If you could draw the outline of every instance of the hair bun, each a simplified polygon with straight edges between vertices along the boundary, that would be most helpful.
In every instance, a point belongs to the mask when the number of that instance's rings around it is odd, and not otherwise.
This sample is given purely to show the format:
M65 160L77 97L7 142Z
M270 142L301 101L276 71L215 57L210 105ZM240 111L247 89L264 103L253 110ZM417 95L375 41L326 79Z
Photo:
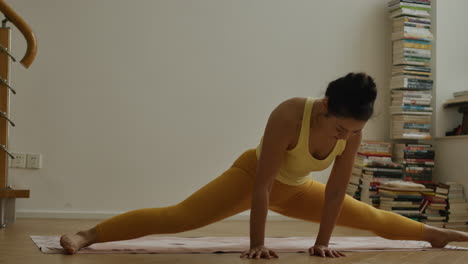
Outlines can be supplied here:
M373 112L373 105L377 95L376 85L372 77L364 73L360 72L361 73L349 73L345 76L330 82L327 89L326 94L329 100L329 112L336 115L344 117L348 117L350 116L362 120L367 120Z

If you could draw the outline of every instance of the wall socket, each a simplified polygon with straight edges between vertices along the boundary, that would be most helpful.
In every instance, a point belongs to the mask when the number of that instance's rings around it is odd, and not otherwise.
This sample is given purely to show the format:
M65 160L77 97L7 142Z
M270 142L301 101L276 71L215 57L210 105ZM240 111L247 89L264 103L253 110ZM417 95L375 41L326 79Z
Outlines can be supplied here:
M26 168L34 169L38 169L42 168L42 163L41 154L33 153L29 153L27 154L26 163Z
M42 168L42 158L41 154L33 153L12 153L15 157L15 159L10 159L10 167L15 168L21 168L38 169Z
M13 156L15 156L15 159L10 159L10 167L15 168L26 168L26 160L27 156L26 153L12 153Z

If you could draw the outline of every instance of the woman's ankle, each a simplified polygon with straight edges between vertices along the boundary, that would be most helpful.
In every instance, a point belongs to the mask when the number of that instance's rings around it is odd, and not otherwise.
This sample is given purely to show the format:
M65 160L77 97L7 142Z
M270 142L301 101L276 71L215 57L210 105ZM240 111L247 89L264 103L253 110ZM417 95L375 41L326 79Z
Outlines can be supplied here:
M89 244L92 244L97 242L97 231L96 227L94 227L90 229L85 231L79 231L77 234L82 236L87 240Z

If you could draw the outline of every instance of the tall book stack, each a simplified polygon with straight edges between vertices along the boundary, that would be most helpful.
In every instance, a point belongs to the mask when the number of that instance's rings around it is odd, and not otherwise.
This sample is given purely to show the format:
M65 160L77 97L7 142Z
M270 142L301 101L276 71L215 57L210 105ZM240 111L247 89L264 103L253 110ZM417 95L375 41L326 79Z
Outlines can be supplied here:
M463 185L455 182L445 182L449 186L448 195L448 219L445 225L446 228L458 228L467 226L468 218L468 203L466 202Z
M434 160L435 156L434 150L431 144L405 143L395 143L393 149L393 153L395 162L403 164L404 168L404 175L403 179L406 181L410 181L424 184L432 182L433 171L435 164Z
M392 139L430 139L431 118L432 110L431 104L432 96L430 91L416 91L392 90L392 103L390 112L392 115L392 133L391 135Z
M380 200L377 192L376 187L383 183L397 179L401 179L403 175L402 170L403 167L399 164L393 163L391 156L392 156L391 143L381 141L363 140L356 156L353 170L348 190L352 192L354 190L354 197L366 203L375 207L379 207ZM358 185L356 184L357 180L360 180Z
M431 105L433 81L431 75L431 53L433 36L431 32L431 21L430 16L431 4L430 0L393 0L388 3L390 16L393 26L392 34L393 48L392 76L390 83L390 88L392 92L390 112L392 117L391 135L392 139L431 139L430 131L431 125L431 118L433 109Z

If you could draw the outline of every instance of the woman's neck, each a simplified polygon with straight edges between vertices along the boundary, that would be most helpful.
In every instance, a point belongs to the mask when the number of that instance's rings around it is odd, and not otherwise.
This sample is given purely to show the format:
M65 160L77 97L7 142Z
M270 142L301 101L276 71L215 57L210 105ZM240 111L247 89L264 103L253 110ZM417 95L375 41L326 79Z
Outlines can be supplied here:
M318 104L314 107L311 109L313 110L311 114L311 122L310 127L315 129L315 131L321 131L324 126L324 122L326 122L326 118L325 113L323 110L323 105L321 99L317 99Z

